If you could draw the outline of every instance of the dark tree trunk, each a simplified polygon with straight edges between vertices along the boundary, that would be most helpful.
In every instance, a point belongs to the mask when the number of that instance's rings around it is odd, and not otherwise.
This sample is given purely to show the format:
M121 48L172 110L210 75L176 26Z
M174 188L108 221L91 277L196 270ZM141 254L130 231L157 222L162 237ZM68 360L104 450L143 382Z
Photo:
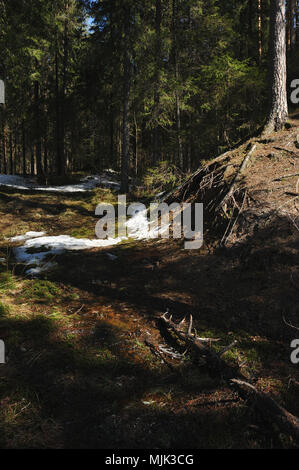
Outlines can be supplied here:
M264 134L268 134L272 132L282 129L287 120L288 116L287 89L286 88L287 79L286 60L286 8L284 0L271 0L271 22L270 47L271 57L270 62L271 84L271 105L266 125L264 130Z
M35 174L35 161L34 148L32 145L31 152L31 176L34 176Z
M160 85L161 63L161 33L162 13L162 9L161 0L156 0L156 16L155 20L156 36L155 55L156 65L155 64L156 70L155 84L154 99L155 116L157 120L159 116L160 96ZM160 159L159 126L156 122L154 130L153 145L154 148L153 153L153 162L155 166Z
M129 189L129 171L130 149L130 137L129 114L130 100L131 78L131 69L130 52L129 54L130 46L130 9L126 7L125 12L124 43L124 84L123 107L123 118L122 141L122 151L121 174L121 190L123 193L127 193Z
M61 142L62 142L61 119L61 96L59 80L59 68L58 45L56 45L55 62L55 103L56 111L55 109L56 115L56 130L55 128L56 133L55 137L56 143L56 173L59 175L65 174L64 154Z
M14 173L13 158L13 143L12 132L10 129L9 142L10 159L10 174L12 175Z
M4 174L7 174L7 167L6 150L6 127L4 123L3 128L3 168Z
M180 97L177 89L175 93L176 105L176 139L177 143L176 154L176 163L182 170L184 165L183 152L182 142L181 135L181 114ZM172 16L173 16L172 20L172 24L173 32L172 30L173 38L173 56L174 72L176 81L178 86L179 74L178 54L177 35L178 21L177 0L173 0L172 9L173 7Z
M35 143L36 151L36 158L37 174L38 176L42 175L43 171L42 172L41 151L41 135L40 114L39 93L39 83L40 82L36 81L34 87L35 104L36 132L36 145Z
M47 139L45 136L44 143L44 171L46 177L48 174L48 144Z
M24 119L22 122L22 151L23 169L23 174L25 177L27 172L26 169L26 141L25 128Z
M289 0L288 3L288 23L287 27L288 49L290 51L292 50L296 42L296 30L295 25L296 9L297 5L296 4L296 0Z
M263 52L262 35L262 0L257 0L257 4L258 22L258 54L259 64L261 64Z
M62 158L60 170L60 174L64 176L67 171L67 162L65 146L65 104L67 84L67 71L68 67L69 47L69 20L68 18L69 4L67 1L66 5L65 20L64 30L63 51L63 77L62 82L61 105L61 117L60 142L61 158Z

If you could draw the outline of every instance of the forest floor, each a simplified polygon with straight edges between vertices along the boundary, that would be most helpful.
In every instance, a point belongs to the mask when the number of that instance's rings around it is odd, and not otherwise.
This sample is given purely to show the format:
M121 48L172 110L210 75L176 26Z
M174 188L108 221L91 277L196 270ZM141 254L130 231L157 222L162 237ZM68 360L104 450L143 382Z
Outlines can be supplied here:
M275 141L260 143L254 162L247 174L247 185L264 222L263 227L242 234L234 233L230 245L218 249L215 242L207 240L202 249L189 252L183 249L182 241L158 240L125 242L113 247L66 253L56 257L57 267L41 279L30 279L13 257L12 244L6 239L30 231L43 231L53 235L65 234L81 238L94 238L95 208L99 201L114 202L116 197L111 191L98 189L85 195L37 194L0 190L0 257L7 260L0 268L0 337L6 343L8 363L0 366L0 448L195 448L204 449L227 448L285 448L296 447L290 437L279 434L275 426L265 422L226 385L210 375L204 366L194 364L187 353L174 357L170 338L160 327L157 317L169 309L176 321L192 313L199 336L222 338L221 347L237 339L237 345L225 355L228 362L241 364L245 374L255 378L257 388L270 394L289 411L299 416L298 390L299 368L290 361L290 342L299 334L284 323L283 317L299 326L298 290L299 286L298 255L299 239L296 224L296 184L299 176L288 177L299 172L299 156L294 141L299 125L294 115L291 129L275 136ZM147 341L170 350L166 363L147 345ZM277 213L271 218L267 210ZM107 252L116 256L112 261Z

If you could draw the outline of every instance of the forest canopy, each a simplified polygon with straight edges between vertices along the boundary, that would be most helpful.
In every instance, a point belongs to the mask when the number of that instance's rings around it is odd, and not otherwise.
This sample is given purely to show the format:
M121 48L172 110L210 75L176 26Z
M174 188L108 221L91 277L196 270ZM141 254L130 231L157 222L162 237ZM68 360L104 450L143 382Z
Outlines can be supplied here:
M90 1L68 0L0 0L0 78L6 82L6 105L0 109L0 172L46 175L100 170L106 167L119 170L122 161L128 160L128 173L133 176L162 161L168 161L185 171L196 169L201 161L232 146L255 131L265 120L269 88L268 67L270 0L232 0L228 2L216 0L108 0ZM296 78L298 53L293 48L297 38L295 2L289 1L288 21L289 80Z

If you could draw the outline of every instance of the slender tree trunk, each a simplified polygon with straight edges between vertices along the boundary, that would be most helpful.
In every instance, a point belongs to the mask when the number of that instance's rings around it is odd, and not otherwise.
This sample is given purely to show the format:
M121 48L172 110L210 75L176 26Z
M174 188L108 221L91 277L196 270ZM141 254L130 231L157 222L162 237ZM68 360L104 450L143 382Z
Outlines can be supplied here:
M48 174L48 146L47 137L45 137L44 140L44 171L46 178Z
M4 174L7 174L7 164L6 147L6 127L4 123L3 128L3 168Z
M262 0L257 0L258 22L258 52L259 64L261 64L263 52L262 35Z
M177 37L177 19L178 15L177 10L177 0L173 0L173 11L172 13L173 17L172 21L173 25L172 24L173 32L173 52L174 70L176 82L175 101L176 99L176 127L177 147L176 151L177 159L177 163L180 168L183 169L184 162L183 159L183 152L181 136L181 114L180 99L178 90L179 72L178 58Z
M10 161L10 174L13 175L14 173L13 156L13 143L12 130L10 130L9 139L9 143Z
M35 143L36 151L36 160L37 174L38 176L42 175L43 171L42 172L41 151L41 135L40 114L39 93L39 82L35 81L34 89L35 103L35 111L36 123L35 121L36 129L36 145Z
M35 161L34 148L32 145L31 150L31 162L30 160L31 166L31 176L34 176L35 174Z
M25 177L27 172L26 169L26 141L25 128L24 119L22 122L22 151L23 169L23 174Z
M113 162L114 162L114 141L115 123L114 110L113 99L113 95L111 92L110 99L110 126L109 130L110 134L110 161Z
M296 42L296 30L295 26L296 12L296 6L297 8L296 0L288 0L288 16L287 33L288 43L287 41L288 49L290 52L293 48Z
M60 131L60 142L61 160L60 174L65 175L67 168L67 162L65 148L65 103L67 83L67 70L68 66L69 46L69 19L68 15L69 11L69 2L66 3L65 20L64 30L63 49L63 63L62 72L63 76L62 81L61 106L60 110L61 114Z
M60 98L59 75L59 67L58 48L58 44L56 39L55 65L55 106L56 118L55 129L56 151L56 173L59 175L63 173L63 168L64 166L63 161L64 159L62 154L61 143L61 130L60 107L61 109L60 102Z
M136 117L136 113L134 112L134 152L134 171L136 177L138 173L138 125Z
M271 105L266 125L263 134L267 134L282 129L287 120L288 116L287 90L286 87L287 81L286 58L286 11L285 0L271 0L271 26L270 42L271 58L270 63L271 85Z
M122 141L122 151L121 174L121 190L123 193L127 193L129 189L129 171L130 149L130 133L129 116L130 100L131 78L131 69L130 52L129 54L130 46L130 9L125 7L125 17L124 40L124 84L123 107L123 118Z
M161 33L162 13L162 9L161 0L156 0L156 16L155 20L156 38L155 53L155 57L156 65L155 63L156 71L155 84L154 99L155 117L157 121L159 116L160 96L160 91L161 69ZM159 127L158 123L155 123L154 133L153 140L153 164L156 165L160 158Z

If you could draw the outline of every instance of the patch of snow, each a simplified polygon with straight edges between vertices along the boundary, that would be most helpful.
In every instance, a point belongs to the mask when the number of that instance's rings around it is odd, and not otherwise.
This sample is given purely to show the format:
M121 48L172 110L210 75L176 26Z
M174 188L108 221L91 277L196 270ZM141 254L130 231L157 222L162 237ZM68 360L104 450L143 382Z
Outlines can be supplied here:
M47 234L44 232L35 232L31 231L33 232L28 232L24 235L14 237L9 240L12 242L16 242L25 241L34 238L42 237Z
M145 209L143 204L136 204L134 207L134 211L131 218L126 222L126 225L128 232L129 237L137 239L142 239L148 237L149 229L149 224L147 216L147 210Z
M67 235L53 236L47 236L42 232L29 232L21 236L12 238L11 242L24 241L24 246L14 247L14 254L17 261L31 267L27 272L28 275L37 276L54 265L51 261L46 262L46 258L54 257L68 251L77 251L95 248L114 246L129 238L124 237L101 239L78 239ZM144 205L140 204L135 204L131 217L126 223L129 237L139 240L153 238L158 238L158 235L168 230L169 225L164 225L162 228L158 227L151 228L151 224L148 220L147 211ZM113 261L117 259L117 256L106 252L106 256Z
M83 178L78 184L74 184L58 186L54 186L38 185L34 179L29 177L24 177L13 175L8 175L0 174L0 186L3 186L15 189L41 192L60 193L79 193L91 191L97 187L102 187L116 190L120 190L120 184L111 178L117 177L109 172L105 172L101 175L94 175Z
M35 267L27 270L27 274L32 275L37 275L53 267L53 263L49 262L45 264L45 259L49 257L53 258L58 255L60 255L67 251L79 251L93 248L113 246L124 240L124 237L114 238L116 239L110 238L103 240L78 239L65 235L58 236L40 236L37 238L31 238L26 240L23 246L14 248L14 254L17 261L23 263L27 266L35 265ZM32 252L33 249L36 252Z
M155 223L149 222L148 217L148 213L147 209L144 209L144 204L136 204L134 208L134 212L131 218L126 222L126 226L128 230L129 237L133 238L137 240L160 238L158 236L168 232L170 224L165 224L161 227Z

